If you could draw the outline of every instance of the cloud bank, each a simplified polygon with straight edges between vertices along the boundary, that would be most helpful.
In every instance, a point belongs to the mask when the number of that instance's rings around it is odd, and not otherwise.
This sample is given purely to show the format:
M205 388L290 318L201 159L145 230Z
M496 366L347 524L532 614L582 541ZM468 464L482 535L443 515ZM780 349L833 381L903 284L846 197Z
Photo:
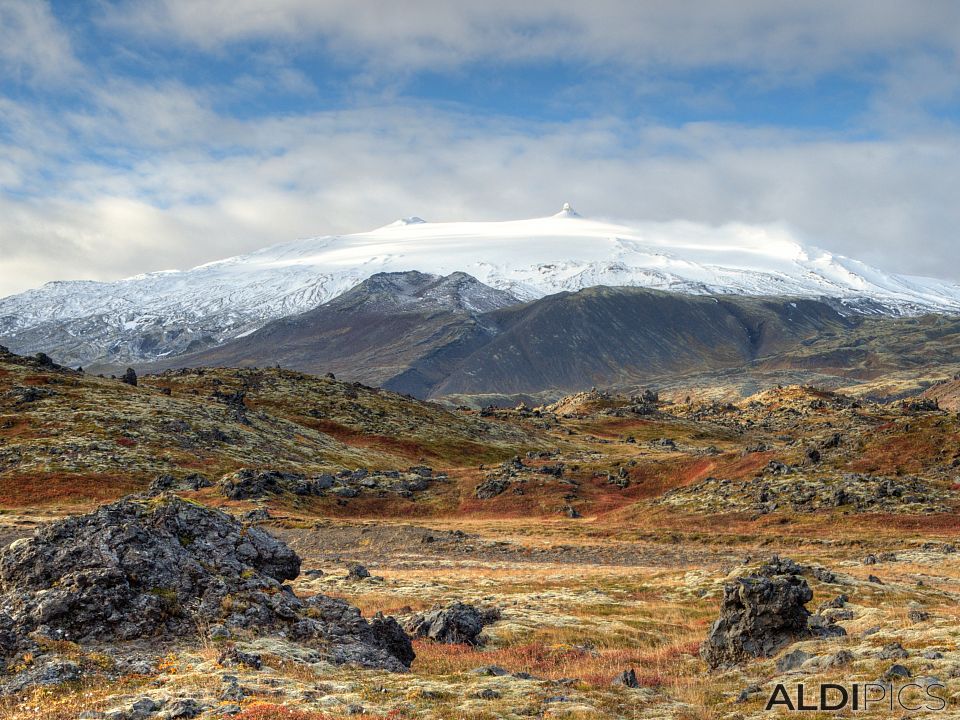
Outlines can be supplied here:
M0 63L6 76L0 106L0 296L56 279L110 279L147 271L192 265L298 237L365 230L411 214L437 220L511 218L551 214L566 200L588 215L626 219L787 222L809 241L894 271L960 279L952 259L957 246L960 133L956 126L958 36L954 31L960 10L954 3L595 3L588 10L555 3L430 3L276 2L187 2L109 3L81 16L69 6L0 0ZM543 78L543 93L532 98L533 111L518 112L501 100L506 87L530 77ZM813 107L804 123L784 118L805 99L826 98L842 107ZM456 89L477 90L476 102Z

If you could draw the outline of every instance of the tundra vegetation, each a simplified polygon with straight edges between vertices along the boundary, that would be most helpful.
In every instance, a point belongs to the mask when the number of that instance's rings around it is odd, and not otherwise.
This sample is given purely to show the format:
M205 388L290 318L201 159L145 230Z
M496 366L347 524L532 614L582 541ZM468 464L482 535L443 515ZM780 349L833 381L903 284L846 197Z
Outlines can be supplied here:
M952 381L878 397L882 376L847 391L783 385L741 398L718 385L621 394L592 390L537 407L456 409L361 385L273 368L173 370L137 376L136 384L61 368L44 357L24 357L0 352L0 647L0 718L322 720L337 718L668 718L680 720L771 717L764 709L776 685L876 682L936 687L954 714L960 702L960 567L956 550L960 496L960 428ZM889 709L878 705L859 717L889 717Z

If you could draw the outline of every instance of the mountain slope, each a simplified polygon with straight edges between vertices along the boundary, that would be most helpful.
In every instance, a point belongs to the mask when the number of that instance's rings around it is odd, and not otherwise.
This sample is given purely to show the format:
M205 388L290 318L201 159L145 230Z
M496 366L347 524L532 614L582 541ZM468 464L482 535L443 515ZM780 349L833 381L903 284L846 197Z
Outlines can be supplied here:
M259 331L216 348L142 368L146 370L182 365L259 366L280 362L283 366L317 374L332 371L343 378L381 384L388 389L422 397L553 392L557 395L595 385L630 385L663 375L740 366L755 359L791 348L823 332L843 333L860 320L821 300L716 296L694 296L632 288L592 288L573 293L561 293L523 304L512 304L508 296L496 296L503 306L480 313L467 311L460 302L424 303L413 296L436 294L436 289L453 285L487 297L493 291L463 273L439 279L417 273L377 275L337 299L306 313L272 322Z
M386 391L332 379L273 369L200 369L140 377L136 386L63 368L46 359L15 356L0 345L0 507L93 500L103 502L146 487L157 474L201 474L211 481L244 467L304 473L325 472L357 468L394 469L427 462L443 466L503 460L543 442L535 432L468 414L456 413Z
M215 348L147 366L152 370L170 367L211 365L244 367L276 364L316 374L331 372L350 379L424 397L428 395L431 386L443 378L446 365L457 356L465 355L489 340L489 332L475 320L478 315L519 302L508 293L485 286L466 274L457 273L441 278L416 272L375 275L337 298L313 310L271 322L258 331ZM429 367L440 365L439 374Z
M527 305L488 313L482 319L500 330L489 343L463 360L431 391L434 396L581 390L591 386L643 384L653 377L687 372L693 369L737 367L763 356L779 352L827 330L842 331L858 321L820 300L721 296L691 296L639 289L596 287L573 293L556 294Z
M893 275L807 245L784 228L735 225L713 227L684 222L619 224L583 218L567 209L556 216L522 221L427 223L414 217L365 233L298 240L183 271L158 272L114 282L56 282L0 301L0 338L20 353L45 350L67 364L143 362L211 347L264 326L268 321L310 309L339 295L376 273L416 271L439 275L465 271L487 285L528 300L563 291L602 285L645 287L686 293L834 297L861 309L885 313L960 312L960 287L943 281Z

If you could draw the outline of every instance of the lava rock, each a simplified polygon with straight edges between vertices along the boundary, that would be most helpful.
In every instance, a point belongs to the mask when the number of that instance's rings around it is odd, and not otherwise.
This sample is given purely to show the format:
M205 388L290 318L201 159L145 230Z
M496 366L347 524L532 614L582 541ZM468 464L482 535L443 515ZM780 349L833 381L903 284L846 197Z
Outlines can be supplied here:
M227 514L168 495L128 498L83 516L75 516L41 527L32 538L19 539L0 553L0 658L12 658L19 652L43 653L42 639L105 643L151 638L178 639L195 637L199 628L222 625L233 638L245 631L293 637L326 653L332 662L348 662L395 671L406 671L413 658L409 640L393 618L362 619L358 610L344 602L318 595L303 601L284 582L298 577L301 560L292 549L256 526L246 526ZM317 612L327 602L337 612Z
M889 681L896 679L910 678L912 675L911 671L903 665L899 664L893 664L883 673L883 679Z
M363 580L371 577L370 573L366 567L359 563L356 563L348 565L348 579L355 580Z
M151 494L159 494L163 492L192 490L193 491L212 486L212 482L201 474L197 473L193 473L181 478L177 478L169 474L163 474L158 476L152 481L148 491Z
M809 626L810 613L805 606L814 596L806 580L797 573L803 568L794 561L775 557L753 573L739 577L725 586L719 617L714 623L701 650L701 655L710 667L715 669L739 664L752 658L769 657L791 642L814 635L817 629ZM837 627L837 634L845 633L842 628Z
M878 654L877 657L884 660L893 659L904 659L909 657L909 653L900 643L895 642L884 645Z
M639 688L640 686L635 670L631 668L623 671L616 676L610 684L614 686L621 686L629 688Z
M276 495L286 493L292 493L298 495L315 495L319 489L311 480L300 474L284 472L273 470L261 471L245 468L224 476L218 483L219 492L229 499L236 500L259 499L269 495Z
M480 483L476 488L474 492L475 496L479 499L484 500L490 499L503 493L510 487L510 481L503 478L496 477L487 479Z
M798 669L806 662L813 657L811 654L799 649L798 649L781 656L776 663L776 672L783 673Z
M413 637L425 638L444 643L464 643L476 646L482 644L479 636L484 627L500 619L500 611L494 608L481 610L472 605L455 602L446 607L436 607L425 613L416 615L404 625Z

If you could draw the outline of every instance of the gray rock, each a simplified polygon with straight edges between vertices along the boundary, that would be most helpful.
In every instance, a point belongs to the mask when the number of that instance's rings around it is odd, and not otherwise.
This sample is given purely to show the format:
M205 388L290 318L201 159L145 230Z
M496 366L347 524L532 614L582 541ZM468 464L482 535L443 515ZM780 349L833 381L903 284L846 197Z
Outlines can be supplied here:
M218 491L226 497L233 500L256 499L287 493L301 496L319 494L326 483L300 474L271 470L261 471L245 468L223 476L218 483Z
M909 657L909 652L903 648L901 644L896 642L886 644L877 655L878 658L886 660L893 659L903 659Z
M828 667L843 667L851 664L856 657L848 650L844 649L837 652L830 656L826 665Z
M405 624L406 629L415 637L425 638L444 643L464 643L472 645L481 645L479 636L484 627L499 619L500 611L496 609L481 610L473 606L459 602L455 602L446 607L435 607L427 613L416 615Z
M846 631L841 627L837 625L832 617L816 614L808 616L807 623L809 633L814 637L824 638L835 637L846 635Z
M231 637L230 631L224 626L220 624L214 624L209 629L207 634L209 639L214 640L225 640Z
M80 680L82 671L78 664L71 661L57 658L39 658L29 667L3 686L8 693L15 693L32 686L52 686Z
M819 611L822 612L826 609L835 609L844 608L849 600L848 596L845 594L840 594L832 599L824 602L819 606Z
M219 695L219 700L227 702L239 702L245 698L247 694L245 690L236 682L231 683L226 683L224 688Z
M483 500L490 499L503 493L510 487L510 480L503 478L496 477L486 479L477 486L474 493L477 498Z
M813 657L811 654L799 649L785 654L776 661L776 669L778 673L784 673L799 669L802 665Z
M234 636L251 627L260 635L274 633L293 637L321 650L334 662L348 662L395 671L405 671L414 657L408 638L393 618L363 619L355 607L321 595L302 601L283 582L297 577L301 560L288 546L256 527L245 526L227 514L168 495L147 498L129 498L101 508L88 515L72 517L41 527L32 538L20 540L0 551L0 649L0 657L27 651L41 653L36 636L79 642L112 642L155 637L169 639L196 636L198 626L209 625L217 636L228 630ZM0 690L77 679L81 670L76 665L43 661L41 656L33 666L5 683ZM328 603L337 608L336 613L316 613L316 608Z
M707 639L701 648L701 655L711 668L716 668L736 665L752 658L770 657L786 645L799 639L826 632L843 634L842 628L827 631L828 624L812 628L807 624L811 615L804 605L812 599L813 593L806 581L797 573L803 569L796 562L775 557L752 574L739 577L725 586L719 617L712 626Z
M178 720L182 718L192 718L196 717L201 713L203 709L197 701L191 698L172 700L159 717L165 720Z
M801 669L810 672L818 672L833 668L844 667L850 664L854 659L854 655L849 651L844 649L830 655L820 656L814 657L804 663Z
M149 697L143 697L131 703L131 711L142 716L146 716L155 713L161 709L162 705L161 703Z
M509 672L500 666L489 665L487 666L481 666L470 671L472 674L497 677L503 677L509 675Z
M639 688L640 686L634 669L632 668L619 673L614 679L611 684L615 686L622 686L630 688Z
M217 663L222 666L242 666L256 670L262 669L262 660L261 656L256 654L243 652L236 647L231 647L220 654Z
M353 564L348 565L348 578L352 580L362 580L372 577L366 567L358 563Z
M811 572L814 577L821 582L830 584L837 583L837 578L834 572L819 566L812 568Z
M883 679L888 681L900 678L910 678L912 675L911 671L903 665L899 664L893 664L883 673Z
M250 591L279 590L283 581L295 578L299 574L300 558L284 544L257 528L244 528L226 514L168 496L147 500L125 500L103 507L89 515L68 518L41 528L32 539L9 546L0 553L0 589L19 638L40 628L54 639L80 640L124 640L166 633L195 633L195 620L185 608L197 604L196 615L215 621L219 619L222 601L229 595L255 594Z

